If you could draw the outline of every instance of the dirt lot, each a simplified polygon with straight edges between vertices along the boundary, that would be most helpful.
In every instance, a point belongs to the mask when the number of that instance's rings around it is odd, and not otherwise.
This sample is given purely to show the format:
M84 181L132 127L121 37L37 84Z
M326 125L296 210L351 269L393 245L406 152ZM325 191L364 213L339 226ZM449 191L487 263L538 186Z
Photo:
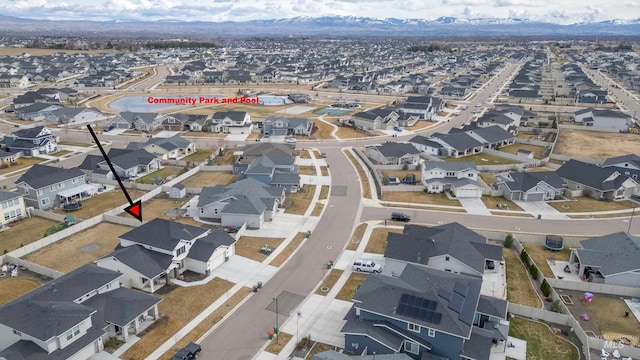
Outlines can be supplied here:
M17 277L18 278L6 278L6 277L0 280L0 305L4 304L40 286L40 282L34 279Z
M96 226L76 234L66 239L53 244L27 255L25 259L32 262L66 273L95 260L113 251L115 247L120 243L117 237L133 229L126 226L103 222Z
M2 251L6 250L8 252L12 251L22 246L33 242L42 238L48 228L57 224L58 222L44 218L38 217L30 217L10 225L10 229L4 231L0 233L0 237L2 238Z
M227 185L236 181L237 175L235 175L230 172L200 172L192 176L181 183L187 187L211 187L217 185Z
M203 226L204 224L200 223L189 217L173 217L166 214L164 211L182 207L188 200L187 198L181 199L172 199L165 197L157 197L155 198L143 203L143 209L142 213L144 221L149 221L153 219L158 218L169 220L173 220L177 222L194 226ZM130 217L129 214L124 213L118 216L125 217Z
M634 153L638 153L638 144L640 140L640 136L632 134L608 133L604 132L563 129L559 133L559 137L556 145L554 149L555 154L571 156L577 156L598 159L603 159L614 156Z

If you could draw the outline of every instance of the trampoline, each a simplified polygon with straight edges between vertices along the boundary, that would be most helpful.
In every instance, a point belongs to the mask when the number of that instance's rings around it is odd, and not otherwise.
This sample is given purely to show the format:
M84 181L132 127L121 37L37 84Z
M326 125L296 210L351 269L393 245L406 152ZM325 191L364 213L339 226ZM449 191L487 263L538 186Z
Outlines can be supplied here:
M559 251L563 250L564 246L563 245L563 238L559 236L553 235L547 235L546 238L544 246L546 249L554 251Z
M172 219L176 219L176 218L185 216L187 212L187 209L177 208L173 208L164 211L165 215Z

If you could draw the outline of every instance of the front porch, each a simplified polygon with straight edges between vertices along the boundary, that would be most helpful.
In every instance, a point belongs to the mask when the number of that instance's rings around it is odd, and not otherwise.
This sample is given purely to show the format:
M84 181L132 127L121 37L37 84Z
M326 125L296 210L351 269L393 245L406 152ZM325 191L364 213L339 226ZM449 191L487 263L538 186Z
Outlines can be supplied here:
M111 337L114 337L126 343L132 335L138 335L156 322L160 317L157 305L154 306L138 316L127 324L123 326L113 324L109 324L109 333Z

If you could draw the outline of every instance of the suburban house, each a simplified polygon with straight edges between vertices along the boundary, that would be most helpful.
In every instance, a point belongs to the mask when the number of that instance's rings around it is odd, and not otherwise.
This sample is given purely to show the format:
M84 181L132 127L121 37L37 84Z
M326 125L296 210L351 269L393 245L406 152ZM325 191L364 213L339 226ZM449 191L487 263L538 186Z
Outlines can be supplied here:
M165 115L157 113L146 113L125 111L118 114L111 120L110 125L117 129L134 129L140 131L145 131L150 132L161 127L166 117Z
M226 261L235 253L235 239L222 230L211 233L208 229L184 224L164 219L156 218L120 236L120 244L113 252L95 261L97 265L123 274L121 281L124 287L135 288L152 293L168 283L173 278L179 278L181 274L188 270L208 276L212 270Z
M438 151L437 156L442 156L446 157L448 156L457 158L475 154L481 153L484 146L482 143L466 133L462 132L454 133L445 134L437 133L432 134L429 138L429 140L439 143L442 147Z
M241 151L237 152L237 159L233 165L233 173L239 175L254 179L266 184L282 187L289 193L294 193L299 191L302 187L301 177L298 173L298 168L295 162L294 151L286 145L278 144L265 143L263 144L247 145Z
M23 199L24 195L18 192L7 191L5 190L0 190L0 209L2 216L0 219L0 228L10 223L20 219L26 215L25 203Z
M624 155L610 158L606 159L601 165L602 168L608 168L615 169L619 171L621 175L628 176L637 181L640 182L640 156L633 154L627 154L629 155Z
M210 130L215 133L236 134L250 134L253 127L250 116L247 112L239 111L219 111L214 113L211 121Z
M138 143L132 142L127 145L127 149L135 150L139 149L143 149L150 153L155 155L160 159L165 160L176 159L180 159L193 153L196 151L196 145L192 141L184 139L178 135L175 135L169 138L151 138L145 143Z
M387 236L387 245L384 256L385 262L384 274L395 276L401 273L408 264L425 266L440 271L481 277L486 273L496 273L496 263L502 262L502 248L497 245L487 244L485 237L473 231L458 223L455 222L432 227L413 225L405 225L402 234L390 232Z
M64 107L48 112L45 116L45 122L49 124L59 124L82 123L101 120L105 117L100 111L94 108L74 108Z
M482 187L477 181L479 172L475 164L471 162L448 162L424 161L422 168L422 179L423 183L426 187L428 193L441 193L449 190L456 198L482 198Z
M640 193L640 182L626 175L622 175L620 171L613 167L600 167L596 165L586 163L572 159L563 164L556 172L566 183L566 189L565 194L570 197L587 196L600 200L618 200L630 198L632 195Z
M589 126L602 129L624 132L628 131L629 126L633 124L633 118L629 115L622 112L606 109L601 110L588 108L574 112L574 121L585 126Z
M570 264L578 263L579 277L587 281L636 288L640 287L640 239L634 236L624 232L616 232L618 233L609 234L580 241L580 247L576 249L571 249Z
M552 200L563 195L564 189L564 182L560 176L554 171L544 171L542 172L522 172L501 174L496 177L496 184L501 191L504 198L511 200L519 200L527 202L536 201L545 201Z
M400 116L398 111L379 109L372 110L356 113L351 116L351 122L356 129L367 130L391 130L395 127L399 126L400 124L398 120Z
M378 145L367 146L365 154L370 159L381 165L410 165L414 166L419 164L420 158L420 151L416 147L409 143L403 143L388 142Z
M279 186L269 185L252 178L248 177L228 185L217 185L213 187L203 187L196 204L192 204L188 209L188 213L192 218L214 219L219 220L222 226L236 227L241 228L245 223L248 228L258 229L265 220L270 222L278 207L285 200L285 189Z
M421 135L417 135L409 140L409 143L413 144L419 151L428 153L428 154L436 156L440 154L444 153L444 145L438 142L432 140L428 137Z
M27 76L23 74L23 75L0 74L0 88L26 88L29 86L30 82Z
M510 145L515 143L515 135L499 126L495 125L486 127L480 127L472 125L467 125L460 128L452 128L449 132L449 134L460 133L465 133L473 138L483 144L484 148L493 149L498 149L501 147Z
M377 360L412 360L412 358L406 354L402 353L394 354L385 354L381 355L377 354L365 355L355 355L351 356L343 353L332 350L328 350L314 355L310 360Z
M23 195L26 206L35 208L45 210L55 207L75 199L81 200L85 198L90 197L95 193L96 188L86 183L85 175L80 169L66 169L35 164L16 181L17 192Z
M309 136L314 124L305 118L292 118L272 117L268 117L263 123L263 133L265 137L276 136L298 135L303 136Z
M22 152L23 155L28 157L32 156L36 156L40 154L48 154L57 150L57 139L51 132L51 130L43 126L36 126L36 127L19 130L4 136L4 140L0 143L5 149L12 153Z
M424 120L431 120L433 116L444 109L445 102L438 98L425 96L409 96L405 102L396 106L395 110L405 113L405 114L418 116L419 119Z
M16 159L20 158L22 154L20 151L15 153L3 150L4 149L0 148L0 169L5 168L12 166L16 164ZM0 142L0 146L2 145Z
M112 337L125 342L133 335L139 335L159 318L158 303L163 299L119 286L124 274L95 266L91 264L87 264L49 282L5 304L0 307L0 358L16 360L46 359L61 360L85 360L104 350L104 343Z
M111 148L108 153L109 158L120 179L124 179L135 178L152 172L160 168L160 160L155 157L154 155L143 149L135 150L121 149ZM103 159L97 165L102 171L111 171L105 159Z
M162 125L165 130L178 131L203 131L204 128L208 130L213 116L212 114L204 115L187 114L179 113L169 115L164 121Z
M47 114L51 112L60 108L60 106L56 104L52 104L43 102L39 102L33 104L16 109L12 116L12 117L17 119L37 121L44 120Z
M503 352L508 338L507 301L481 294L482 278L449 272L413 264L408 264L395 276L371 273L358 288L353 298L354 303L345 317L346 322L341 331L345 337L344 350L358 354L365 353L385 354L404 353L416 360L423 359L489 359L492 352Z

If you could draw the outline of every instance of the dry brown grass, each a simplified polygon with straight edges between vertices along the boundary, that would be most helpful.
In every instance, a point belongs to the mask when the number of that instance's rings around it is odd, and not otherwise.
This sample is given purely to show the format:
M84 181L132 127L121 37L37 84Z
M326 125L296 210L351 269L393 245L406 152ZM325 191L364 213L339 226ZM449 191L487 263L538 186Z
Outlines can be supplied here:
M435 205L457 206L461 206L460 202L455 199L449 199L444 193L434 194L429 194L424 192L412 191L408 192L384 192L382 198L386 201L410 203L430 204Z
M147 184L152 184L152 179L155 177L159 177L165 179L169 178L169 177L173 178L182 172L184 168L175 166L167 166L152 173L146 175L135 180L136 183Z
M322 166L320 167L321 171L321 175L324 176L329 176L329 170L327 166Z
M234 160L233 150L229 150L225 151L222 157L218 157L216 158L218 166L219 165L232 165Z
M372 198L370 182L369 182L366 171L360 164L352 153L348 151L344 151L344 153L352 163L356 170L360 179L361 184L362 188L362 197L368 199Z
M522 213L514 212L516 213L504 211L491 211L489 212L493 215L504 216L522 217L526 217L530 218L535 216L532 215L527 213Z
M323 280L321 284L318 287L315 293L321 295L325 296L333 287L342 275L344 271L336 269L332 269L329 273Z
M347 244L346 250L351 250L356 251L362 240L365 232L368 225L365 223L361 224L359 224L354 231L351 237L351 241Z
M103 54L109 53L114 54L118 53L119 51L112 49L90 50L63 50L57 49L35 48L24 48L4 47L0 47L0 55L17 56L27 53L33 56L41 56L50 55L55 53L78 54L86 54L90 55Z
M35 157L22 157L17 159L16 159L15 163L8 167L4 168L0 168L0 174L5 174L27 168L32 166L32 165L41 163L47 160L46 159Z
M159 197L161 198L155 198L143 203L142 209L143 221L149 221L158 218L169 220L171 220L185 224L195 226L201 226L204 225L189 217L181 217L173 218L167 215L164 211L181 207L188 202L188 199L172 199ZM119 216L125 217L129 216L128 214L124 213Z
M313 150L314 157L317 159L320 159L321 157L321 152L318 150Z
M270 341L269 345L265 349L265 351L278 355L292 338L294 336L292 335L281 331Z
M545 277L551 278L555 277L551 269L548 264L547 259L552 258L559 261L569 261L570 257L570 249L567 247L561 251L553 251L546 249L542 244L528 243L523 244L529 256L533 261Z
M405 205L403 204L401 209L398 210L402 211L402 209L412 209L429 210L433 210L447 212L455 212L466 213L466 209L465 211L464 208L443 208L434 206L424 205ZM381 202L380 204L383 206L391 208L396 207L398 205L389 203Z
M29 254L25 258L26 260L41 265L66 273L86 264L90 263L99 258L112 252L119 243L118 237L133 229L126 226L103 222L93 227L78 233L61 241L55 243ZM86 246L93 246L94 248L84 250L81 249Z
M312 360L315 355L326 351L332 351L337 350L335 346L320 342L314 342L314 343L308 353L305 357L304 359L307 360Z
M489 185L495 182L496 178L497 177L493 174L489 173L480 173L479 177L487 184Z
M413 126L409 126L405 127L405 129L411 131L415 131L427 128L434 127L439 124L439 122L431 121L420 120Z
M282 251L273 259L269 265L279 267L289 258L302 242L305 238L306 234L307 233L301 232L296 235Z
M175 344L173 348L161 356L159 360L171 360L174 354L190 342L195 342L214 326L218 323L247 296L251 293L251 289L247 287L243 287L210 315L206 318L192 330L179 341Z
M239 240L236 242L235 249L236 254L256 261L261 262L269 256L259 251L263 246L267 246L273 250L281 244L284 239L282 238L253 237L248 236L241 236Z
M627 154L637 153L639 136L632 134L609 133L605 132L565 129L560 129L559 136L554 151L555 154L584 157L596 159L600 159Z
M386 247L387 243L386 241L388 233L402 233L404 229L388 228L375 228L372 232L367 244L364 252L369 253L384 254Z
M503 255L506 265L507 291L507 300L514 303L537 308L541 308L541 301L532 286L527 274L528 270L524 266L514 252L510 249L503 248Z
M330 189L330 186L326 185L323 185L321 188L319 196L319 200L323 200L328 198L329 193Z
M485 205L488 209L497 209L499 204L507 204L508 210L519 211L523 211L523 209L514 202L503 197L482 196L481 200Z
M627 200L619 201L601 201L585 196L581 197L575 198L570 201L548 202L549 205L561 212L594 212L620 210L632 209L634 205L631 201Z
M197 132L193 131L195 132L190 132L186 135L182 136L185 138L215 138L220 139L220 143L221 142L227 137L227 134L223 134L207 132Z
M391 175L395 175L399 180L402 180L406 175L411 174L415 175L417 181L418 181L419 184L421 180L421 172L419 171L405 171L401 170L395 171L389 170L391 171L384 171L382 172L383 176Z
M122 191L118 190L103 193L99 193L88 199L82 201L83 207L80 209L71 213L74 217L82 219L88 219L103 213L119 206L127 203L127 199ZM131 198L135 200L145 194L144 191L132 189L126 189ZM55 212L67 215L70 213L59 210Z
M167 294L161 296L163 300L158 305L159 312L167 320L154 327L141 337L141 339L125 352L121 357L123 359L143 359L153 352L158 346L166 341L204 310L212 303L227 292L235 284L219 278L215 278L206 284L190 287L177 287Z
M510 335L527 341L526 359L531 360L541 360L545 359L564 360L573 360L580 359L577 349L572 344L553 334L547 326L539 322L528 320L519 317L515 317L510 320L509 336Z
M355 139L371 137L367 133L360 131L348 126L341 126L336 123L338 127L338 129L335 135L341 139Z
M286 208L285 212L289 214L293 214L302 215L306 212L311 203L313 196L315 192L316 185L304 185L304 187L296 193L286 193L286 199L291 199L291 205Z
M315 138L320 140L327 139L334 139L333 135L332 137L332 132L334 131L334 127L330 123L323 121L319 119L317 119L313 121L315 126L319 129L314 133Z
M348 301L352 301L353 297L356 293L357 289L367 278L367 274L353 272L349 277L343 286L338 293L335 298L341 300Z
M26 278L5 278L0 280L0 305L7 303L12 300L19 297L40 286L40 282L34 279Z
M0 236L2 239L2 248L8 252L10 252L24 245L29 244L43 237L47 229L57 224L58 222L44 218L38 217L33 217L29 218L26 218L18 222L11 224L9 229L2 232L0 232Z
M504 147L502 147L498 150L500 151L515 155L518 150L526 150L530 151L534 153L534 159L542 159L542 155L546 148L542 146L538 146L525 144L514 144Z
M299 174L302 175L310 175L314 176L317 174L315 166L299 166Z
M208 159L209 157L212 153L212 151L199 149L195 151L195 152L181 160L185 161L202 162Z
M211 187L217 185L227 185L232 183L236 181L237 175L230 172L215 171L217 172L200 172L190 177L186 180L181 183L187 187L197 188L206 187Z
M302 159L310 159L311 157L309 151L311 150L303 150L299 152L299 157Z
M316 203L316 204L311 214L311 216L320 216L324 208L324 204L320 203Z

